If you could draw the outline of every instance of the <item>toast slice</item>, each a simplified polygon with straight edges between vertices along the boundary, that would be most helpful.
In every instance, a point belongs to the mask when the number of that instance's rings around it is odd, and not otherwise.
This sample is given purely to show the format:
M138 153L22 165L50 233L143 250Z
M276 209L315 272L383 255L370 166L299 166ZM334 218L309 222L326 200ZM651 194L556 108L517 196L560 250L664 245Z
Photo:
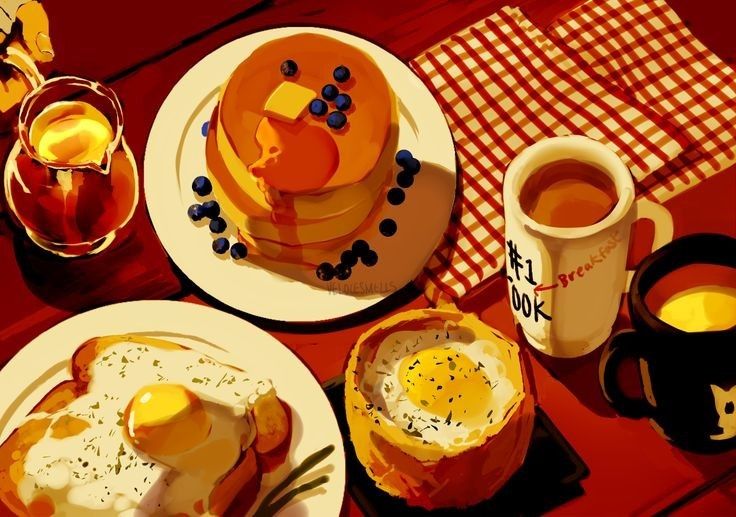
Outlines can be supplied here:
M234 508L243 513L252 505L258 492L262 473L283 462L288 451L291 424L289 408L276 395L270 381L252 379L239 369L219 363L206 356L169 340L139 335L95 337L82 344L70 359L71 380L62 382L46 394L24 421L0 446L0 500L16 515L49 516L62 511L72 514L88 509L104 510L100 514L118 514L140 508L152 515L165 515L174 513L222 515L226 510ZM213 424L206 442L175 456L155 457L136 447L126 436L125 409L134 390L157 382L195 382L188 387L201 398ZM223 377L207 376L207 372L220 372Z

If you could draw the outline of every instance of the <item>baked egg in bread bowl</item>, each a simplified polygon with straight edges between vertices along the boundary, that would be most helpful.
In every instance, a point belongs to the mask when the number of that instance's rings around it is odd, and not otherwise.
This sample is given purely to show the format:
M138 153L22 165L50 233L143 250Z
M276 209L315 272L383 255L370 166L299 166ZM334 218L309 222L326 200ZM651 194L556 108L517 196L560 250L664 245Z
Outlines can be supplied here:
M405 499L409 505L430 509L446 507L464 508L490 498L523 463L533 427L534 402L518 346L474 316L451 308L415 310L393 316L363 334L351 352L346 375L346 410L351 439L358 458L379 488L392 495Z
M243 516L255 501L264 471L285 460L290 434L290 409L278 399L272 383L171 341L140 335L120 335L90 339L79 347L69 362L72 378L51 389L0 447L0 498L14 514L34 516L69 515L122 515L127 516L194 515L223 515L227 510Z

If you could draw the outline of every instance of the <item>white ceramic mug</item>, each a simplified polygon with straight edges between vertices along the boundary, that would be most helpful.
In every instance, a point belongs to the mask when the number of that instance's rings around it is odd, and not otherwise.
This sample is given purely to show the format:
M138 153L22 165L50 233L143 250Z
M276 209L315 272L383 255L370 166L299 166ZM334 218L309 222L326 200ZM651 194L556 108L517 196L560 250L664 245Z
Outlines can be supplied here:
M673 229L671 214L663 206L644 199L635 200L635 190L630 171L614 151L599 142L584 136L564 136L542 140L522 151L509 165L504 179L503 196L505 215L506 265L510 303L515 316L530 344L546 354L557 357L576 357L588 353L604 343L610 334L619 309L622 294L628 287L632 273L625 270L631 227L636 219L650 219L656 225L652 249L657 249L672 239ZM609 176L614 183L618 199L612 210L604 219L590 226L569 228L548 226L537 222L523 212L518 199L523 185L543 165L567 159L590 163Z

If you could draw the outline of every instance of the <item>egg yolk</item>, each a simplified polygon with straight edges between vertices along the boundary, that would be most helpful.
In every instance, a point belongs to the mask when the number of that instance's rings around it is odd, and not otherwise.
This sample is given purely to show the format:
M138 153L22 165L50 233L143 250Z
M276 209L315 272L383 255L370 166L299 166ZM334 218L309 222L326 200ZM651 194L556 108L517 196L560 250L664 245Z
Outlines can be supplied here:
M264 116L258 126L255 137L261 151L261 157L249 167L250 172L270 186L280 191L290 193L302 193L314 191L326 185L338 168L339 155L336 143L325 127L309 125L304 119L291 124Z
M491 383L484 373L481 365L477 364L465 355L454 350L442 347L422 350L405 358L400 366L399 373L400 382L408 398L417 406L442 418L446 418L452 413L451 418L458 420L484 417L492 395Z
M186 451L203 442L210 433L211 423L199 397L183 386L175 384L157 384L144 387L135 394L126 409L124 416L124 427L129 440L135 447L152 456L177 454Z

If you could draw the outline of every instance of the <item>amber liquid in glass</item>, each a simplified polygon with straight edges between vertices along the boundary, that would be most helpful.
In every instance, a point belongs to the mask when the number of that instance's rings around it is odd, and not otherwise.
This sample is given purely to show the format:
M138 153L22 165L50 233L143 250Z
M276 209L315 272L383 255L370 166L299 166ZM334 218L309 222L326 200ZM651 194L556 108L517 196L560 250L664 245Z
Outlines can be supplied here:
M14 159L18 175L9 181L10 197L16 215L32 237L44 247L61 255L81 255L93 252L104 239L111 240L112 235L127 221L137 200L136 171L132 156L124 145L120 145L111 155L107 174L84 168L89 163L101 163L114 137L113 127L103 113L91 104L80 101L56 101L43 108L30 123L29 136L31 144L40 159L49 163L62 163L64 167L50 167L22 152Z
M106 150L114 138L113 130L108 120L100 111L90 104L78 101L60 101L51 104L42 110L32 123L30 130L31 143L41 157L46 160L66 163L72 166L93 162L98 164L103 158Z

